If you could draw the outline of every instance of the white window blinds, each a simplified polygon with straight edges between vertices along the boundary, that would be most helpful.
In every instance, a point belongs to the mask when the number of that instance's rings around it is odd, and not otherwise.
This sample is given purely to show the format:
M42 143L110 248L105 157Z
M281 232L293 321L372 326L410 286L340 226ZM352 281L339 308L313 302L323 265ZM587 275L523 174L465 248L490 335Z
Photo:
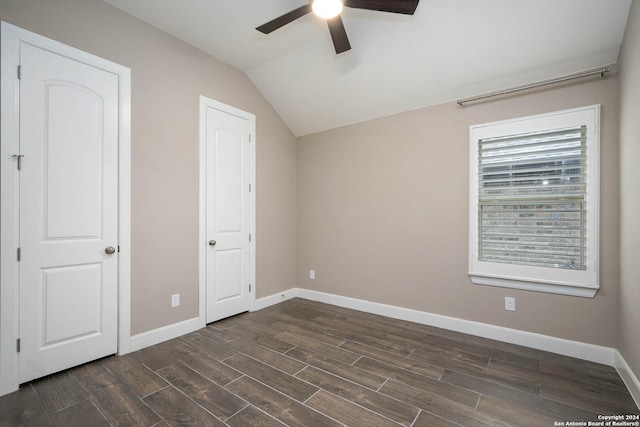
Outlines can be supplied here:
M570 128L478 140L478 257L480 261L577 270L586 270L587 199L586 172L587 162L586 125Z

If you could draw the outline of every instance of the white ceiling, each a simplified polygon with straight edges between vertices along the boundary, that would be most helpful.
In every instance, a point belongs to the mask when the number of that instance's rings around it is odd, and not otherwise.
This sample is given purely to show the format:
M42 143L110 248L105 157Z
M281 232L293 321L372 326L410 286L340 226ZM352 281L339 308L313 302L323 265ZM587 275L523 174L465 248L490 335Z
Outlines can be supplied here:
M126 12L246 72L297 137L303 135L492 91L574 73L616 62L632 0L421 0L414 16L345 8L342 17L353 50L335 55L327 24L312 13L266 36L254 28L303 4L308 0L104 0Z

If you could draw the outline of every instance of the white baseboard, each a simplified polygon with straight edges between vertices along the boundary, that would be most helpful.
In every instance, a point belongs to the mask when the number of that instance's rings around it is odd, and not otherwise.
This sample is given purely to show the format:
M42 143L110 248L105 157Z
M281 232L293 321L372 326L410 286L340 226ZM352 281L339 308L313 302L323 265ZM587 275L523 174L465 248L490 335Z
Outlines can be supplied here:
M614 366L616 349L569 340L472 321L368 301L310 290L297 288L294 293L301 298L388 317L441 328L537 349L578 358L607 365Z
M195 331L205 326L202 319L197 317L184 321L132 336L130 339L130 351L133 352ZM293 298L297 296L297 287L292 289L258 299L254 300L250 311L257 311Z
M192 332L204 327L199 317L194 318L156 329L132 336L130 340L131 352L136 351Z
M257 311L277 304L290 299L294 298L298 296L298 288L293 288L288 290L262 298L256 299L253 303L250 311Z
M640 408L640 382L637 376L633 372L620 352L617 349L615 352L615 367L625 384L629 390L637 406Z

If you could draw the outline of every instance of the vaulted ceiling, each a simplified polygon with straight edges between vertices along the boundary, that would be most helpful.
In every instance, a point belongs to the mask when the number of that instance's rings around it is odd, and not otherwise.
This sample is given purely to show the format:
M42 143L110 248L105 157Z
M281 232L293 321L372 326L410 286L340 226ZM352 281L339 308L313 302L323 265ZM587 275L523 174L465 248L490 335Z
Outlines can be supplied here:
M346 8L341 15L353 49L336 56L326 22L311 13L265 36L254 28L303 4L308 0L104 0L109 3L245 72L273 106L296 136L303 135L479 94L583 71L616 62L632 0L421 0L413 16Z

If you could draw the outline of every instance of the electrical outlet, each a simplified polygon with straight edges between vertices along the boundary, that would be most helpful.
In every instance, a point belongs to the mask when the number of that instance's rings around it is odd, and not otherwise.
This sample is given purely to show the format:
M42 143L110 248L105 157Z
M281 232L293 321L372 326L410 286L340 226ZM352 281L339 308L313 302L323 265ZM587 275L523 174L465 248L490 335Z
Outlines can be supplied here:
M515 303L515 298L513 297L505 297L505 310L510 311L514 311L516 310Z
M171 299L171 307L174 308L180 306L180 294L172 294Z
M309 276L311 280L314 280L315 278L315 270L310 270L309 272Z

